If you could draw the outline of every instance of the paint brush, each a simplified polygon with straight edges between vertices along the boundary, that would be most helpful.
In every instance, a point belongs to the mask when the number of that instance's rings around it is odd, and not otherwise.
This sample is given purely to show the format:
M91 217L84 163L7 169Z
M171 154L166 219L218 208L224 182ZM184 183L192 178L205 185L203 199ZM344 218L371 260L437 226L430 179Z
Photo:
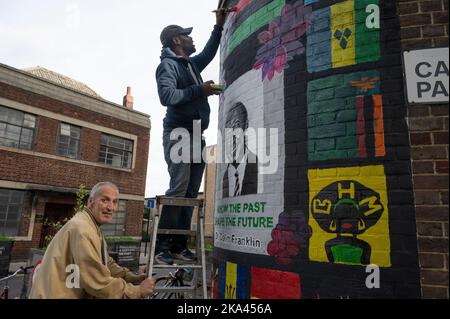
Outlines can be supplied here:
M225 11L225 13L236 12L237 10L237 6L234 6L236 7L224 9ZM219 10L214 10L211 12L215 13L220 12L218 11L222 9L217 9Z

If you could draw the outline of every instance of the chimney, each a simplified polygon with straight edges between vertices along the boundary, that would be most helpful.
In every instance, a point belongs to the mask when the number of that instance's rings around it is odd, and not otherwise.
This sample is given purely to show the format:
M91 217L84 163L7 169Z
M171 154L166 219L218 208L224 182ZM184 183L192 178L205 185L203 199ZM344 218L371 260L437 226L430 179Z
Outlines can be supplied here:
M125 97L124 95L123 102L123 106L129 109L133 109L133 103L134 99L132 95L131 94L131 87L127 87L127 93Z

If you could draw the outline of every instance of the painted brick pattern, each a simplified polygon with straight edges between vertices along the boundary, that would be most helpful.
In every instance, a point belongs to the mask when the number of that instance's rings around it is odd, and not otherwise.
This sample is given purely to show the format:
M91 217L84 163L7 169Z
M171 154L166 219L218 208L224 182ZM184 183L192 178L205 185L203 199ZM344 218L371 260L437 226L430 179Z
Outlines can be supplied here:
M248 18L235 30L230 39L228 51L230 52L233 51L235 47L239 45L244 39L248 37L253 33L270 22L274 18L280 15L281 10L285 3L285 0L274 0L267 5L258 10L254 13Z
M264 87L264 108L258 108L263 114L265 123L280 127L284 136L279 151L284 157L283 175L264 176L262 193L273 210L280 201L278 222L272 232L271 253L267 256L240 251L217 249L216 263L229 262L276 271L281 269L300 276L299 288L302 298L448 298L448 105L407 106L404 98L403 75L401 55L403 49L448 46L448 1L434 0L413 1L361 0L320 1L286 0L286 5L299 8L305 5L313 10L305 21L305 29L295 34L305 52L287 53L288 46L275 40L277 17L270 22L265 19L258 21L260 29L242 35L233 50L228 51L231 35L243 25L254 23L260 16L252 16L262 7L247 7L246 16L231 21L223 38L221 78L229 88L253 68L262 68ZM382 268L381 289L366 289L365 266L373 262ZM346 213L357 207L355 214L361 214L358 224L355 215L346 222L338 222L335 213L342 204ZM237 96L249 96L251 87L242 85L227 94ZM265 278L250 277L250 287L257 287ZM218 266L219 276L228 276L225 270ZM233 6L242 1L231 0L226 5ZM279 110L279 103L284 103L284 116ZM280 178L284 184L283 189L276 186ZM280 189L285 196L278 201ZM284 93L276 97L282 86ZM260 58L264 61L259 64L254 63ZM351 236L338 236L350 232Z
M326 70L332 68L334 69L356 64L368 62L378 61L380 57L380 28L374 23L372 24L368 23L366 9L370 11L372 7L367 8L367 6L378 6L378 1L370 0L355 0L341 2L329 7L314 11L310 18L311 27L308 31L308 44L307 57L308 71L312 73Z
M367 157L366 142L366 132L374 123L365 120L364 110L360 109L358 104L359 100L363 102L369 98L373 104L373 98L380 95L379 71L370 71L329 77L309 82L308 87L308 120L309 154L309 160L322 160L342 158L350 158ZM371 89L363 93L356 85L361 78L372 79L373 85ZM380 155L384 155L384 134L382 130L379 145L373 142L373 147L378 147ZM374 135L368 138L376 139L379 135L373 134L373 127L370 132Z

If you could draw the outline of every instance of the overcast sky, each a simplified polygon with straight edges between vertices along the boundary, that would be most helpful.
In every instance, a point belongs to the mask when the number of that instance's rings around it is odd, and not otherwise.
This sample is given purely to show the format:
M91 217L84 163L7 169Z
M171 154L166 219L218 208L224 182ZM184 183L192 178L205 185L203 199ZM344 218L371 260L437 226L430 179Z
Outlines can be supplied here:
M215 16L211 11L217 7L218 0L167 0L163 1L139 0L18 0L14 1L0 0L0 62L20 69L39 65L83 82L105 99L120 104L126 92L126 87L131 85L134 98L134 109L150 115L152 124L146 191L146 197L164 194L168 186L169 177L163 155L162 140L162 122L166 109L160 105L156 90L155 71L160 59L161 45L159 39L160 32L166 25L175 24L194 27L192 35L198 51L202 49L209 37L215 22ZM205 132L207 145L216 145L217 133L218 97L210 97L209 101L212 109L210 128ZM215 59L202 74L205 81L210 80L219 81L219 53Z

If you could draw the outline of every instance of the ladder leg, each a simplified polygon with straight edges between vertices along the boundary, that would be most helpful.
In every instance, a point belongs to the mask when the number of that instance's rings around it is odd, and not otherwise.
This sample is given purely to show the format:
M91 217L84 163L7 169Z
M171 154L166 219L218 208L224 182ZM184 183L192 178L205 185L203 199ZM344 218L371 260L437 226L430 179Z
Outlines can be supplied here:
M155 256L156 240L157 239L158 227L160 217L162 206L163 205L158 205L157 211L153 219L153 227L151 244L149 256L149 259L147 267L148 273L147 272L148 277L151 277L153 272L153 268Z
M200 219L199 217L200 226L199 224L200 230L199 229L200 235L200 243L201 259L202 270L203 292L203 298L207 300L207 292L206 271L206 266L205 247L204 228L205 224L204 219L204 207L202 206L200 207L199 208L199 214L201 214Z
M181 270L184 268L194 268L193 274L192 283L186 290L195 295L191 296L196 299L202 295L204 299L208 299L207 292L206 269L205 244L205 212L203 202L204 200L183 198L172 198L163 196L156 198L156 205L157 209L154 210L153 225L153 230L151 238L149 255L147 267L148 276L151 276L154 268L161 269L176 269ZM155 253L157 236L158 232L165 234L175 234L186 233L192 236L196 236L196 252L197 260L195 264L179 265L159 265L155 266ZM195 232L164 229L159 230L159 223L161 216L163 205L198 207L197 226L197 231ZM160 291L181 293L180 290L185 290L187 288L179 287L163 287L156 291ZM201 282L202 286L200 289L200 280Z

